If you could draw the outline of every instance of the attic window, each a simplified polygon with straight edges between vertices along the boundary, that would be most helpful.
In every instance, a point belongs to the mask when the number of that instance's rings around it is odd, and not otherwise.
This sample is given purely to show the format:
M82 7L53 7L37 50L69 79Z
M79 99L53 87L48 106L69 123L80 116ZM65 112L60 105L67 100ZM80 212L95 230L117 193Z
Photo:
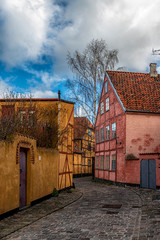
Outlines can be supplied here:
M91 129L88 129L88 135L91 136Z
M109 98L110 97L106 98L106 111L110 110L109 109Z

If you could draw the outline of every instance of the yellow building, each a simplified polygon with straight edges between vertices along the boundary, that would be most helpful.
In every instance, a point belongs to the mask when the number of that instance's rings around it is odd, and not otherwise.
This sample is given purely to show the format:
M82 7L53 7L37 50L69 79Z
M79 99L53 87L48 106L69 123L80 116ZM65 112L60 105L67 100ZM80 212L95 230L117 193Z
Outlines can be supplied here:
M1 134L5 132L5 128L2 132L2 128L7 125L1 123L5 119L6 115L11 113L14 109L15 112L19 111L20 119L27 113L29 118L33 113L35 111L42 108L46 110L52 106L57 110L57 115L55 124L58 128L57 134L55 134L55 138L53 142L57 141L56 148L48 147L37 147L37 141L29 136L20 134L16 134L5 136L3 140L1 135L0 148L0 194L0 214L29 205L34 201L52 193L54 188L60 190L73 185L73 135L74 113L74 103L58 99L25 99L7 100L1 99L0 104L1 120L0 124L1 130ZM39 132L39 134L43 135L43 129L48 116L44 119L37 120L42 122L42 126ZM12 128L10 121L8 125L10 124L7 129ZM32 109L29 107L32 100Z
M73 169L73 173L75 177L78 176L82 176L91 175L92 173L92 164L95 154L95 148L94 131L93 127L89 120L85 117L75 117L74 120L74 152Z

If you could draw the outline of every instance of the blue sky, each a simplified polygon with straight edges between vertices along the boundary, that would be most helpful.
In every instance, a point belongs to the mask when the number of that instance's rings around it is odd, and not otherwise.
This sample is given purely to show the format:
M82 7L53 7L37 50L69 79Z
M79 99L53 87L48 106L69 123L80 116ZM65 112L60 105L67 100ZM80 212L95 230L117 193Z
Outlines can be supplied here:
M30 93L35 97L57 97L58 88L61 90L63 99L68 98L65 83L66 79L73 76L69 69L66 62L66 56L68 51L72 53L76 50L82 51L89 42L94 38L102 39L106 40L109 49L119 49L119 64L115 67L125 66L128 71L132 71L145 72L149 71L149 62L158 62L158 72L160 56L152 56L152 48L156 49L160 49L160 19L159 14L160 4L160 0L136 0L132 1L126 0L59 0L0 0L0 98L8 89L22 93Z

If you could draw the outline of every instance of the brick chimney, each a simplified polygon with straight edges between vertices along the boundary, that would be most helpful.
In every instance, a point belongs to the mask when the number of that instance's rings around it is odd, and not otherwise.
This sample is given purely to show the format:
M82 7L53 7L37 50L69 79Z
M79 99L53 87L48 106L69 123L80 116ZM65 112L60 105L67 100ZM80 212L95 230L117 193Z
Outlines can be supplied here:
M156 65L158 64L154 63L150 63L150 76L153 77L157 77L158 75L157 71L156 70Z

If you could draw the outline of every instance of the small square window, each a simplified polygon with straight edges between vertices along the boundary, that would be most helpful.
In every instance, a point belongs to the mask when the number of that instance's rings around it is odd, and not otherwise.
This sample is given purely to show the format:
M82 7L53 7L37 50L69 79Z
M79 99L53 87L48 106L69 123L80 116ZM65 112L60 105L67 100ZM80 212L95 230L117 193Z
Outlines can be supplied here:
M109 98L110 97L106 98L106 111L109 111Z
M104 102L101 102L100 107L101 105L101 114L105 113L104 112Z

